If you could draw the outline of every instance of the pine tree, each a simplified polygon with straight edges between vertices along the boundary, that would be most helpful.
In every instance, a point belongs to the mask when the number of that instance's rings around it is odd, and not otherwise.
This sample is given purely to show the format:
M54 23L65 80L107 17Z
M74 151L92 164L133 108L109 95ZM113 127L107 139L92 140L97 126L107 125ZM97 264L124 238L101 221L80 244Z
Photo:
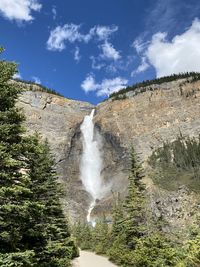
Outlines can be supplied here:
M182 257L181 259L176 266L177 267L196 267L200 266L200 214L198 210L197 209L197 213L196 220L191 228L190 233L190 239L188 240L187 241L183 248Z
M72 226L73 235L79 248L83 250L95 250L94 246L93 233L93 228L91 225L84 221L80 221L79 219L79 221L75 223L73 227Z
M25 223L29 216L30 197L31 193L29 187L30 181L26 175L22 171L24 166L23 159L24 158L22 146L22 135L24 131L22 124L24 120L24 117L18 108L14 107L18 97L21 92L20 88L16 88L13 84L9 82L16 71L16 64L4 61L0 61L0 258L1 266L25 266L20 259L24 258L26 262L30 262L29 258L32 258L34 253L30 251L26 251L26 246L21 242L25 228ZM8 265L3 265L6 261ZM26 266L32 266L27 263ZM0 48L0 52L4 51Z
M118 264L118 265L126 267L146 267L175 266L177 257L177 253L172 244L164 235L157 230L148 234L146 223L145 196L144 197L145 187L142 181L143 175L143 171L141 166L138 161L133 148L131 154L131 164L128 189L128 193L123 205L117 205L114 210L112 232L112 245L108 252L109 258Z
M93 239L94 249L96 253L101 254L106 254L109 244L109 232L108 223L107 225L105 214L103 217L98 219L95 226L93 230Z
M120 197L119 193L118 192L117 199L116 197L112 213L112 224L111 239L114 240L117 236L122 235L124 227L123 226L124 219L123 202Z
M61 191L58 186L56 173L54 169L54 163L47 141L44 145L39 141L38 136L28 137L24 137L25 132L23 127L24 117L20 110L15 105L18 97L22 90L18 87L15 87L10 80L16 71L16 64L4 61L0 61L0 186L0 265L3 267L65 267L70 266L69 260L78 254L78 252L71 238L69 228L60 203Z
M143 177L143 171L141 166L142 165L138 163L134 149L132 147L131 154L131 165L129 178L128 193L124 203L125 218L123 223L124 227L124 230L126 238L126 242L129 248L132 249L135 247L138 238L139 238L144 235L146 230L144 224L145 224L145 220L144 197L144 188L145 188L141 180Z
M142 182L143 174L143 170L136 157L134 149L131 149L130 170L128 190L128 193L123 204L121 201L117 201L114 207L113 218L113 222L111 234L112 238L112 243L111 247L108 252L110 259L114 261L118 264L124 266L136 266L131 263L133 256L133 252L135 249L139 239L144 235L146 230L145 225L144 193L145 188Z
M31 182L30 189L32 193L32 205L30 208L30 213L31 215L29 223L23 237L23 241L29 249L34 249L37 266L45 267L50 266L57 266L62 267L69 266L69 260L78 255L78 252L71 238L69 228L60 203L61 191L57 181L57 176L54 167L54 161L50 153L50 150L47 141L44 144L40 142L38 136L36 135L30 138L27 138L26 143L26 152L27 172Z

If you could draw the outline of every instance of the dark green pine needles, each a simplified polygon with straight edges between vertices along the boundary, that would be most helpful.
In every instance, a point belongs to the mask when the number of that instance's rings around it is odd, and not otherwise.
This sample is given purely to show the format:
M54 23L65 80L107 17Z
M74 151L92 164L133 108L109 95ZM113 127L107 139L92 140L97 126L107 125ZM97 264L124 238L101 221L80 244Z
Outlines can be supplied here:
M0 61L0 267L27 267L31 266L44 267L65 267L70 266L70 259L77 255L77 250L71 238L67 220L64 216L60 202L61 192L57 182L57 177L54 168L54 162L49 149L47 142L42 143L37 135L30 137L23 137L24 129L22 125L24 121L24 117L20 110L15 106L17 98L21 91L9 82L16 71L16 64L4 61Z

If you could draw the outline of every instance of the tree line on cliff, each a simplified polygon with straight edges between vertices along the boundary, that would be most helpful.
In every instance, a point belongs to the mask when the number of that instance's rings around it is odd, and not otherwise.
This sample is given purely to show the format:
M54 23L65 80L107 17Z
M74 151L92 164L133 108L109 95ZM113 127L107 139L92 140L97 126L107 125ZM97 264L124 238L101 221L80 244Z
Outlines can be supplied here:
M22 90L9 81L16 72L16 64L4 61L0 61L0 267L65 267L70 266L70 260L74 257L78 255L78 251L71 237L69 228L69 224L65 217L60 203L60 199L62 192L57 181L57 177L54 166L54 161L47 142L41 141L39 135L28 136L23 125L25 119L23 114L20 109L15 106L16 102ZM0 53L4 50L1 48Z
M35 91L34 90L48 93L56 95L63 97L65 97L62 94L53 89L47 87L41 84L31 81L21 80L23 79L17 78L13 78L14 81L19 82L25 84L26 84L30 87L27 88L31 91ZM34 86L37 85L37 87Z
M170 82L175 81L181 79L185 79L185 83L189 82L191 83L200 80L200 73L198 72L184 72L186 73L173 74L171 75L158 78L149 80L146 80L142 82L140 82L117 91L118 92L114 92L108 96L113 100L118 100L126 98L126 93L131 92L137 93L137 89L141 89L138 92L138 93L148 91L154 90L153 89L152 85L158 85L166 82Z
M112 215L112 222L110 225L104 216L98 220L95 227L80 221L74 227L74 235L79 246L83 249L91 250L97 253L106 255L119 266L128 267L196 267L200 266L200 217L198 211L193 226L192 224L187 238L183 242L179 239L178 232L176 238L167 232L163 231L167 223L162 217L156 218L148 207L145 185L141 182L144 175L141 165L138 161L134 149L132 149L130 163L131 161L129 180L128 193L125 200L121 200L119 194L115 200ZM200 152L200 142L187 139L187 144L183 146L183 140L179 138L176 143L170 146L170 153L176 152L177 154L174 158L175 164L182 164L185 168L191 166L192 161ZM173 164L169 154L169 148L165 146L154 155L152 161L154 162L160 158L164 165L168 159ZM179 146L179 152L176 151ZM179 159L175 157L179 155ZM199 161L200 157L195 162ZM180 148L180 142L182 145ZM191 148L193 143L193 149Z

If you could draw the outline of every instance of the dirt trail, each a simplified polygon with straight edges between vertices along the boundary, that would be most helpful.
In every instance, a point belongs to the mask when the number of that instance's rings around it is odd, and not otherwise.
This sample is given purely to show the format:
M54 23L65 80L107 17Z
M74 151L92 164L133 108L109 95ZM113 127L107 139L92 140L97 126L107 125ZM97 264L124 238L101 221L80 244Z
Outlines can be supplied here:
M84 251L80 251L80 257L74 260L73 263L72 267L118 267L112 263L106 258L95 254L91 252Z

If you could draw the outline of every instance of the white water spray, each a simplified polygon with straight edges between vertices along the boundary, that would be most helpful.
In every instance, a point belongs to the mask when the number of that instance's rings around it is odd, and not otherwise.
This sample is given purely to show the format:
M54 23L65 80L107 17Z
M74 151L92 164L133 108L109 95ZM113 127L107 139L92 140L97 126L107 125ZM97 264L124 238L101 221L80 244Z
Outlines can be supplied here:
M95 135L94 130L93 118L95 110L93 109L90 115L85 116L84 120L81 126L82 138L83 148L83 152L81 160L80 171L80 177L85 188L90 195L91 195L92 199L91 203L88 209L87 220L89 222L91 222L91 213L96 204L96 200L102 198L105 194L105 188L101 177L102 165L102 160L100 150L101 141L98 137L98 135Z
M90 205L88 211L87 215L86 219L87 217L87 222L93 223L91 224L94 226L95 226L95 222L91 220L91 213L95 206L96 202L96 200L93 200Z

